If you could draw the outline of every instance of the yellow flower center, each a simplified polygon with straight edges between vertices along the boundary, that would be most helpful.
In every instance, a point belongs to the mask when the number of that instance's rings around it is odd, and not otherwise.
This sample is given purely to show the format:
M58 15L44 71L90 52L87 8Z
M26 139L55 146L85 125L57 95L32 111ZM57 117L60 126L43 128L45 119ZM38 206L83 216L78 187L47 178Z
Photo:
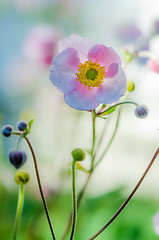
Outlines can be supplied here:
M102 83L106 73L105 72L105 66L101 66L97 61L95 62L91 62L93 61L89 60L84 63L85 64L80 63L78 70L80 71L77 73L76 74L78 78L76 79L82 84L85 86L88 86L89 89L92 89L92 87L100 87L98 86Z

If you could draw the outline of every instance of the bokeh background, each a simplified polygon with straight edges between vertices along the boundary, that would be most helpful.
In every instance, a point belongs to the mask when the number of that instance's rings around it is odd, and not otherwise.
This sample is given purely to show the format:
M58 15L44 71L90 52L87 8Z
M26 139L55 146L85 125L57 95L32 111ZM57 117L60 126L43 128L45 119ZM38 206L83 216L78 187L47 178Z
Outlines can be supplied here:
M63 95L49 82L49 68L53 57L57 52L57 41L74 33L92 39L107 46L112 46L121 57L124 68L123 52L124 48L139 50L151 50L158 58L159 54L159 4L158 0L64 0L0 0L0 7L0 125L12 124L16 130L16 123L20 120L34 120L30 137L36 153L42 181L53 221L57 239L61 236L71 210L71 157L70 153L74 147L79 147L89 150L91 146L91 118L90 113L77 111L67 106L63 99ZM158 147L159 131L159 75L148 67L148 59L139 60L133 60L126 68L127 79L136 83L135 91L127 95L127 99L149 106L149 116L143 120L136 118L133 105L124 106L117 135L103 162L99 165L91 179L79 213L76 240L88 240L115 212L135 185ZM153 227L153 217L159 209L159 164L157 160L150 172L134 198L121 215L98 239L121 240L153 240L158 239ZM0 239L11 240L17 201L18 187L14 181L15 170L8 160L8 154L11 149L15 149L18 139L15 135L7 139L0 135ZM28 160L22 168L30 172L31 180L26 187L25 202L19 235L19 239L28 240L44 240L51 238L38 191L32 159L25 141L20 147L28 153ZM102 148L108 142L115 124L115 112L110 118ZM77 189L80 190L86 179L86 174L77 171ZM102 119L97 119L97 138L100 134L106 121ZM90 165L88 156L83 164L86 168Z

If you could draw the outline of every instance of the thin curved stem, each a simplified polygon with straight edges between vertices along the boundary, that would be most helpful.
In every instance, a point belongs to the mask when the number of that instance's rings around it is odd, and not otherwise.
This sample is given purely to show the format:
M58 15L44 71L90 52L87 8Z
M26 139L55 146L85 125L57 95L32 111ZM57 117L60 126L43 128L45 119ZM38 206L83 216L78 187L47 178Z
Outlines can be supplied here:
M95 143L95 124L96 114L94 109L92 112L92 141L91 158L91 164L89 174L85 183L81 191L78 196L77 201L77 212L80 205L82 199L87 186L90 178L92 174L94 169L93 166L94 161L95 157L94 151ZM61 240L64 240L66 237L70 228L71 225L72 213L69 217L67 225L62 236Z
M155 61L156 57L152 52L145 50L141 51L140 50L137 54L137 57L143 58L147 58L154 59Z
M82 189L77 198L77 210L78 210L82 199L87 186L90 178L93 172L89 173L89 174L85 183ZM73 214L71 214L68 221L67 225L63 234L61 238L61 240L64 240L65 239L67 235L71 225L72 215Z
M32 146L28 138L26 136L24 137L26 141L27 142L29 147L32 154L34 164L36 175L39 188L39 189L41 196L44 207L44 208L47 218L49 225L53 240L56 240L52 225L51 220L49 214L48 208L47 205L43 192L41 183L40 179L40 175L39 174L37 162L35 154Z
M106 112L108 112L114 108L117 108L115 107L125 104L123 105L128 104L132 104L136 106L138 106L138 103L131 101L124 101L126 102L121 102L114 105L110 107L104 111L96 114L98 115L96 116L101 116L106 115Z
M20 144L23 138L23 134L22 133L19 137L17 144L17 150L21 149L20 148Z
M19 188L18 200L17 207L16 215L15 219L15 223L13 235L13 240L16 240L17 238L18 231L19 229L20 221L22 213L24 198L24 185L21 185Z
M159 153L159 148L158 148L149 164L142 176L135 187L125 201L118 210L108 222L95 234L88 240L92 240L94 239L98 236L113 222L123 210L134 195L144 179L154 162Z
M93 110L92 113L92 143L91 158L91 165L90 170L92 173L93 169L93 165L95 156L94 155L95 140L95 121L96 117L95 110Z
M108 126L108 122L110 119L109 117L106 121L106 122L102 131L102 133L98 141L95 151L96 154L97 150L98 150L98 152L100 147L105 134Z
M73 240L75 232L76 227L77 215L77 206L76 191L76 187L75 176L75 172L76 162L77 161L73 160L72 167L72 195L73 203L72 207L73 205L72 216L72 227L71 231L70 240Z
M120 116L122 108L120 108L118 112L118 114L115 127L113 133L109 142L102 154L98 161L94 164L94 168L99 164L107 152L111 145L116 135L119 124Z

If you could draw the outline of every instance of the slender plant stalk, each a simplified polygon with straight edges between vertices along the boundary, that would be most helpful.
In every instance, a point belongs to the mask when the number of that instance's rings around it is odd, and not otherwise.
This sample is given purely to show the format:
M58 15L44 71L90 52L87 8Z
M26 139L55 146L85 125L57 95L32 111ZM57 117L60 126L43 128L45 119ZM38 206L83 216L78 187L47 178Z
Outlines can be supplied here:
M36 158L35 153L31 144L29 140L26 136L21 134L21 132L16 132L16 131L11 134L18 135L23 136L23 137L26 141L29 147L32 154L35 170L38 184L40 193L42 200L44 208L48 222L52 236L53 240L56 240L52 225L48 209L45 197L43 192L42 185L40 179L40 178L37 162Z
M52 225L51 220L49 214L49 213L47 205L43 192L41 183L40 179L40 175L39 174L37 162L35 154L32 146L28 138L26 136L24 137L26 141L27 142L29 147L32 154L33 159L34 163L35 170L38 184L42 200L44 207L44 208L47 218L49 225L53 240L56 240Z
M75 232L76 227L77 215L77 204L76 193L76 189L75 174L76 162L77 161L73 160L72 167L72 197L73 203L72 207L73 205L72 214L72 227L71 231L70 240L73 240Z
M90 178L93 172L92 173L90 172L84 185L81 191L78 196L77 201L77 210L79 210L79 207L83 196L86 188L88 184ZM64 240L65 239L67 235L71 225L72 215L73 214L71 214L68 221L67 225L63 234L61 238L61 240Z
M95 145L95 120L96 116L94 110L92 113L92 142L91 159L91 166L89 174L85 183L81 191L78 196L77 201L77 210L78 210L82 199L88 184L93 172L94 172L95 167L97 166L104 156L108 150L112 142L113 141L116 134L119 122L120 115L121 109L120 107L118 114L116 125L115 129L111 138L105 151L102 155L97 163L93 165L95 157L94 149ZM67 225L62 236L61 240L64 240L66 237L70 228L71 224L72 215L70 215Z
M92 143L91 158L91 165L90 170L92 173L93 169L93 165L95 157L94 154L95 140L95 121L96 117L95 110L93 110L92 113Z
M138 103L131 101L124 101L126 102L121 102L114 105L110 107L104 111L97 114L97 116L101 116L105 115L105 113L114 108L118 106L124 105L127 104L132 104L136 106L138 106Z
M96 114L94 109L92 112L92 141L91 158L91 164L89 174L85 183L81 191L78 196L77 201L77 212L80 205L82 199L87 186L90 178L92 174L94 169L93 170L93 166L95 155L94 155L95 139L95 122ZM66 237L70 228L71 225L72 213L69 217L68 222L65 229L63 234L61 238L61 240L64 240Z
M101 147L101 144L105 135L108 125L108 121L111 119L109 117L106 121L103 129L100 137L97 144L95 151L95 154L98 150L99 152L99 148Z
M106 154L112 143L116 135L119 124L120 116L122 108L121 106L120 109L119 109L117 118L115 127L112 135L110 140L109 140L108 144L102 154L98 161L94 164L94 168L101 162L103 158Z
M20 221L22 213L24 198L24 185L20 185L22 186L19 186L19 191L18 198L17 209L16 213L15 222L13 236L13 240L16 240L17 238L18 231L19 229Z
M21 149L20 148L20 144L23 138L23 137L22 133L19 137L17 144L17 150Z
M146 50L144 51L139 51L137 54L138 57L143 58L148 58L156 60L156 56L151 52Z
M149 164L142 176L133 190L130 194L125 201L118 210L108 222L95 234L88 240L92 240L94 239L98 236L113 222L123 210L134 195L144 179L154 162L159 153L159 148L158 148Z

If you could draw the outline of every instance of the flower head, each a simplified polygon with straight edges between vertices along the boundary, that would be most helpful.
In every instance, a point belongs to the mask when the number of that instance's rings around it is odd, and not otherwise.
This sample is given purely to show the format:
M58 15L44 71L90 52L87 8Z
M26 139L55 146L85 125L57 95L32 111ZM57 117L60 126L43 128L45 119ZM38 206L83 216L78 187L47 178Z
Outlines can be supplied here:
M120 58L116 53L111 47L107 47L103 45L96 44L88 39L72 34L71 36L59 42L59 52L53 60L53 64L50 68L50 80L58 89L64 93L64 98L67 104L72 107L78 110L92 110L100 104L108 104L112 103L116 101L125 94L126 88L126 78L124 73L121 67L121 62Z

